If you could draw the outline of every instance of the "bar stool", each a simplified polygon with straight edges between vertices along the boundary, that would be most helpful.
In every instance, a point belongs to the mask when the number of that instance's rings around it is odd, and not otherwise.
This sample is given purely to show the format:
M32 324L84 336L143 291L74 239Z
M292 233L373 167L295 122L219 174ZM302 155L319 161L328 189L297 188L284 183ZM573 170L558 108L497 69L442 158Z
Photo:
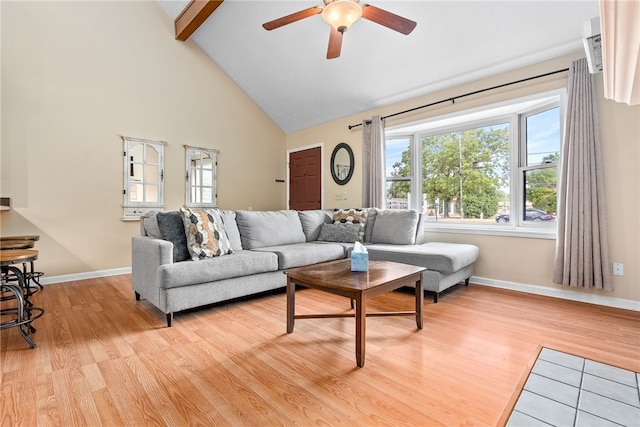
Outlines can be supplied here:
M40 237L37 235L22 235L20 236L4 236L0 237L0 250L15 250L30 249L34 247L36 241L38 241ZM23 263L23 273L27 286L27 290L29 296L38 291L44 289L39 280L44 274L43 272L35 271L34 262L30 260L29 264L29 268L27 268L27 263ZM32 281L37 286L35 288L31 286Z
M29 298L31 293L27 292L28 287L21 269L15 266L17 264L23 264L32 262L36 260L38 256L38 250L26 250L17 249L13 250L0 250L0 265L2 276L2 282L0 282L0 301L4 305L0 309L0 316L4 317L11 316L12 318L0 322L0 330L16 327L32 349L37 347L29 335L37 330L32 326L32 322L40 317L44 314L44 310L38 307L34 307ZM15 307L6 307L6 301L16 301Z

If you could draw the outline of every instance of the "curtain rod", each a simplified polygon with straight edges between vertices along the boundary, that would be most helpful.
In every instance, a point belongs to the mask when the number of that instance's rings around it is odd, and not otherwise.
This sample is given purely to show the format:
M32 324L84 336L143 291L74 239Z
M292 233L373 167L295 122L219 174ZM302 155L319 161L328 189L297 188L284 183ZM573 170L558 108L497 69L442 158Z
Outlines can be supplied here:
M444 99L424 105L395 113L382 117L383 120L392 117L436 105L448 102L455 103L455 100L492 90L528 81L564 72L569 71L569 68L566 68L558 70L514 81L491 87L478 90L453 97ZM349 130L362 125L362 123L347 126ZM371 121L367 121L368 124Z

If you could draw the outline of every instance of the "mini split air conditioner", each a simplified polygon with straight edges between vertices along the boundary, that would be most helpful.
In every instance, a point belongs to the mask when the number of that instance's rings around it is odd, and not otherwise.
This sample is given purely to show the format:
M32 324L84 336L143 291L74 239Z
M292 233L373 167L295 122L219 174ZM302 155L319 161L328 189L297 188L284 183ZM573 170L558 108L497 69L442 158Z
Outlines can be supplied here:
M603 71L601 37L600 24L599 16L584 23L583 28L583 42L585 49L588 66L590 73L595 74Z

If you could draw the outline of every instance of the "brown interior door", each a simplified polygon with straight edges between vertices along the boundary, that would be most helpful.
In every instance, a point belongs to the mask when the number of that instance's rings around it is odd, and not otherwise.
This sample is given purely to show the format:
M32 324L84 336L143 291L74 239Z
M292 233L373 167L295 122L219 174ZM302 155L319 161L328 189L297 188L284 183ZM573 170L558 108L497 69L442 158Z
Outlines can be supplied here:
M289 179L289 208L296 210L309 210L321 208L321 147L304 150L290 153L289 160L289 166L290 170Z

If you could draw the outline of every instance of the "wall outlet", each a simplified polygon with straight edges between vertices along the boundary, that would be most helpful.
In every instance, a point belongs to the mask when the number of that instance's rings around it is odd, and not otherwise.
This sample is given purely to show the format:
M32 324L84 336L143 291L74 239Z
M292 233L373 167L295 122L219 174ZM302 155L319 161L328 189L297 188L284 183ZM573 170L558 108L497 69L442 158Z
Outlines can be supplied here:
M624 268L622 263L613 263L613 275L616 276L623 276L624 274Z

